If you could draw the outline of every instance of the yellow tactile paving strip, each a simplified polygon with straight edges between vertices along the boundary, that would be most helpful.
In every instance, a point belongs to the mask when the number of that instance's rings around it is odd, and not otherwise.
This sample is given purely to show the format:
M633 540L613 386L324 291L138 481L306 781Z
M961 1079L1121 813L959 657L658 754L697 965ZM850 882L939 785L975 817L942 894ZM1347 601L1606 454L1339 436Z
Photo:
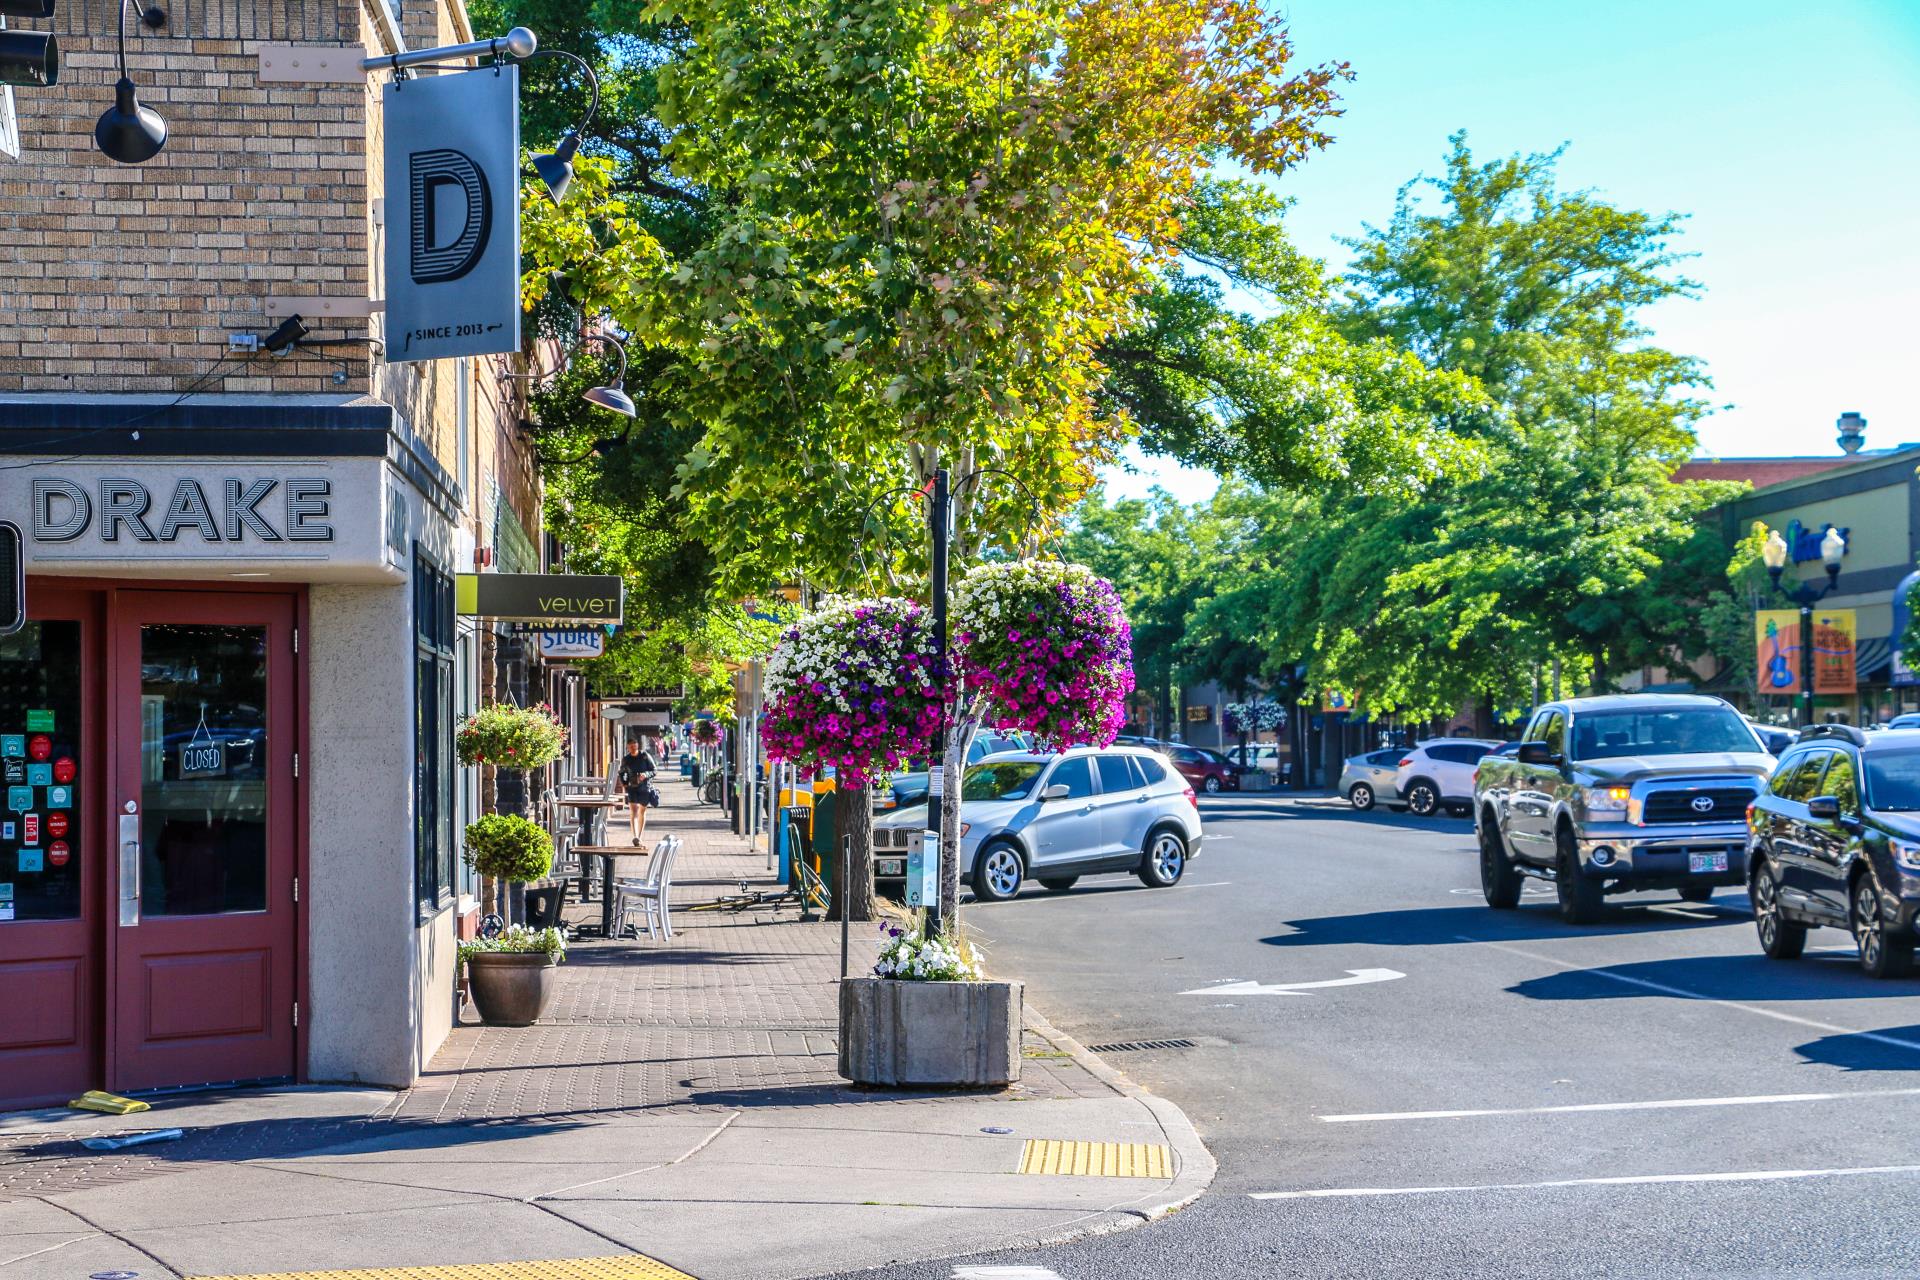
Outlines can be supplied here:
M1149 1178L1172 1177L1170 1149L1166 1145L1030 1139L1025 1142L1019 1172L1023 1174L1040 1175Z
M691 1276L656 1260L638 1255L550 1260L274 1273L262 1273L246 1276L192 1277L188 1280L695 1280Z

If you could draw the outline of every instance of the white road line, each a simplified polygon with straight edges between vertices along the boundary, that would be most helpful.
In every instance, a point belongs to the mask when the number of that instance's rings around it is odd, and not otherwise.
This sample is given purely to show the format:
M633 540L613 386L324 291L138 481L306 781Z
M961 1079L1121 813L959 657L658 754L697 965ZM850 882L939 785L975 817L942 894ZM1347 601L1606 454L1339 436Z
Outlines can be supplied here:
M1391 1188L1334 1188L1258 1193L1250 1193L1250 1199L1263 1200L1394 1196L1581 1187L1695 1183L1734 1183L1920 1173L1920 1164L1873 1167L1624 1176L1519 1183Z
M1339 1123L1558 1114L1746 1106L1853 1099L1920 1096L1920 1087L1853 1091L1652 1100L1604 1103L1558 1105L1526 1108L1472 1109L1321 1115L1315 1117L1323 1122Z
M1743 1002L1715 998L1682 988L1588 966L1575 964L1506 944L1467 935L1457 935L1458 940L1482 945L1555 967L1662 993L1751 1013L1763 1017L1830 1033L1850 1035L1864 1041L1920 1051L1920 1042L1877 1032L1867 1032L1786 1013Z
M1057 1273L1045 1268L1033 1266L997 1266L963 1265L954 1267L951 1280L1061 1280Z
M1229 886L1234 882L1205 882L1194 884L1184 884L1177 887L1192 889L1211 887L1225 887Z

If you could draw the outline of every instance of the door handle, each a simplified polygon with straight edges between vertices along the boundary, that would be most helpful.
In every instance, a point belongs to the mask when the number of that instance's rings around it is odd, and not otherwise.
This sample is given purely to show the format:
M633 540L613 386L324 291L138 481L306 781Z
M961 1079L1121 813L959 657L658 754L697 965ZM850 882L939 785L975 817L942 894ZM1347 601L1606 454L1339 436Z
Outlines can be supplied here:
M124 926L137 926L140 922L141 898L141 857L140 820L137 812L131 812L119 817L119 925ZM128 809L135 808L130 801Z

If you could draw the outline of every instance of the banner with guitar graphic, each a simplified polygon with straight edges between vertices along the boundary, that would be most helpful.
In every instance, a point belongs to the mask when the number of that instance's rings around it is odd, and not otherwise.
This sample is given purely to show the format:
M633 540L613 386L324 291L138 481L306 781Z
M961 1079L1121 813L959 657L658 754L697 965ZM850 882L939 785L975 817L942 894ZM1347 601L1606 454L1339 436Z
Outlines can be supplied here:
M1762 610L1755 615L1758 691L1763 694L1796 696L1802 693L1801 619L1796 610ZM1857 692L1856 646L1858 621L1853 609L1824 609L1814 613L1814 692L1821 695L1845 695Z

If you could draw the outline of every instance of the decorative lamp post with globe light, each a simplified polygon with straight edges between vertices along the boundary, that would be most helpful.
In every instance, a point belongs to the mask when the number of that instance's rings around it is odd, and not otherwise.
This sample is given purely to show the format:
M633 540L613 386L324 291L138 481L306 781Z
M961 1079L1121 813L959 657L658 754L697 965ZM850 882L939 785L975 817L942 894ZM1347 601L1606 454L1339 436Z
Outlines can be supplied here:
M1836 528L1828 526L1820 542L1821 557L1827 576L1824 584L1817 586L1809 582L1797 582L1791 591L1782 585L1782 577L1789 558L1789 546L1778 530L1770 530L1762 550L1762 558L1775 593L1799 607L1801 617L1800 688L1803 709L1802 727L1815 724L1814 695L1814 636L1813 607L1835 590L1846 546L1845 536Z

